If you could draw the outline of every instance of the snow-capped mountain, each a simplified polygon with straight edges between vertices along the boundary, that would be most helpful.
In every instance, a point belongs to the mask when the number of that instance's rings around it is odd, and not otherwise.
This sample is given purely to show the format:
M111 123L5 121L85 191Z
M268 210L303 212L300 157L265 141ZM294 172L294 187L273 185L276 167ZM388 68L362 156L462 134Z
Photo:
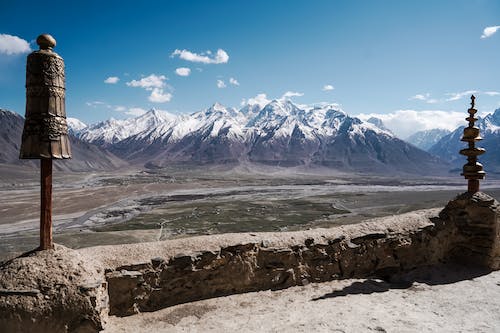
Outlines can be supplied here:
M65 120L67 120L68 129L71 134L76 135L79 133L84 129L88 126L87 125L78 119L69 117Z
M423 150L427 151L433 146L442 138L452 132L445 129L434 128L436 129L425 130L417 132L410 136L405 140L410 143Z
M95 170L112 170L127 165L127 163L108 151L100 147L81 140L70 133L69 137L72 153L72 159L55 161L54 168L58 170L84 171ZM19 160L19 153L24 123L24 118L18 114L10 111L0 109L0 147L3 147L0 151L0 164L19 165L23 165L29 167L38 167L39 163L34 160ZM69 123L79 124L79 121L73 122Z
M390 132L392 133L385 125L381 119L376 117L371 117L365 121L372 124L373 124L379 128Z
M125 120L111 120L92 125L82 130L79 135L81 139L106 146L117 155L134 163L160 166L175 163L215 164L240 163L252 163L283 166L323 166L347 171L384 172L406 172L431 174L446 169L437 158L418 149L397 138L389 131L376 125L350 116L332 105L309 108L300 107L287 100L274 100L264 106L246 105L239 110L225 107L217 103L206 109L189 115L176 115L152 110L139 117Z
M87 127L81 130L77 137L85 141L106 146L116 143L127 138L138 134L147 132L152 129L166 123L177 120L175 116L169 113L153 109L143 115L133 118L122 120L110 119Z
M479 160L484 166L486 172L495 173L500 173L500 107L492 113L481 119L476 122L476 126L480 129L480 134L483 140L477 142L477 147L482 147L486 149L486 153L479 156ZM466 143L460 140L463 134L463 129L467 123L464 119L464 125L449 134L445 136L429 149L430 153L441 157L450 161L455 168L461 168L466 162L465 156L459 155L458 151L466 147Z

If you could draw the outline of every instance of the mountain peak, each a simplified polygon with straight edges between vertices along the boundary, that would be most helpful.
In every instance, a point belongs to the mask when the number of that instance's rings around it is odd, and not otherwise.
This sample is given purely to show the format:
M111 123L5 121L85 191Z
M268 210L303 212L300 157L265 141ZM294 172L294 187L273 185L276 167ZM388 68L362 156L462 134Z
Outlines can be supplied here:
M218 102L216 102L208 108L201 112L204 113L205 115L218 114L225 114L229 112L230 110L220 103Z
M498 108L490 115L489 115L491 122L495 125L500 126L500 108Z
M215 102L212 106L211 108L215 110L224 110L226 109L225 106L224 106L220 103L219 102Z
M279 110L280 111L284 111L284 113L290 114L294 113L299 109L294 103L289 100L278 99L274 99L263 108L263 110L266 110L275 112Z
M381 119L376 117L370 117L367 121L367 122L372 124L381 129L392 133L385 125Z
M4 114L9 116L13 116L19 118L24 118L21 115L15 112L5 109L0 108L0 114Z
M435 129L425 130L419 131L415 133L404 140L423 150L428 151L444 137L452 132L446 129L437 128L433 128Z
M77 133L87 127L87 125L77 118L67 117L67 124L69 128L73 133Z
M145 113L147 114L156 115L160 115L159 114L160 111L155 108L151 108L150 110Z
M160 110L153 108L152 108L144 114L139 116L134 119L139 120L152 121L156 124L157 123L167 122L171 121L176 118L176 116L166 111Z

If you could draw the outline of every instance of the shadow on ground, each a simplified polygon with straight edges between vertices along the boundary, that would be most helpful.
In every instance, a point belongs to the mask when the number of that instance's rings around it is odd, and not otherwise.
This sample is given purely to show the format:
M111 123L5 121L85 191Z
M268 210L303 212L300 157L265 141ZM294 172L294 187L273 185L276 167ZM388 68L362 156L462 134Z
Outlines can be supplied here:
M368 294L385 292L394 289L415 289L419 288L413 285L416 282L431 285L437 285L450 284L466 280L470 280L491 273L491 270L483 267L471 265L468 266L456 264L443 264L439 265L418 268L409 272L400 274L393 275L389 278L379 279L376 277L361 281L356 281L340 290L336 290L319 297L311 299L314 301L337 297L360 294Z

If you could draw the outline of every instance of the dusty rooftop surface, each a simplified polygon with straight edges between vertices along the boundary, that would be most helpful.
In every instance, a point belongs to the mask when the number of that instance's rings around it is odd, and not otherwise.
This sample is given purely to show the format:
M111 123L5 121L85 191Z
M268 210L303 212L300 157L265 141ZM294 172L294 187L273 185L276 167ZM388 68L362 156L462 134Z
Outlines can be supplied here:
M297 332L500 332L500 271L490 273L461 267L448 266L437 268L427 268L407 275L392 283L380 280L362 279L341 280L274 291L265 291L227 296L174 306L156 312L144 313L122 318L110 317L106 332Z
M104 333L119 332L326 332L500 332L500 271L490 272L453 266L442 267L422 269L389 282L376 279L352 279L313 284L276 291L262 291L209 299L170 307L162 310L125 317L110 317Z

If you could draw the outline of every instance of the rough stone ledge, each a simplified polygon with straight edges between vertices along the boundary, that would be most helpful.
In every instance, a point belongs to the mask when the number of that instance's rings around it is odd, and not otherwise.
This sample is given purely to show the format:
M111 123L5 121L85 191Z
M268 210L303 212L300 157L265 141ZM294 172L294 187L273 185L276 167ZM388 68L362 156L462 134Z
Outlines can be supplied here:
M77 251L72 250L56 244L53 250L28 253L22 256L0 264L0 332L96 332L102 329L108 312L108 304L107 283L105 279L103 270L99 265Z
M233 234L197 237L166 242L137 244L127 246L126 260L117 246L82 250L91 256L98 256L97 252L107 254L100 259L115 269L109 268L106 276L109 286L110 314L122 316L144 311L153 311L173 305L213 297L259 290L286 288L292 286L335 279L374 276L385 277L424 265L439 263L446 258L450 241L458 233L444 223L436 223L438 211L434 209L409 213L401 215L372 220L359 224L327 229L318 229L300 232L275 233Z

